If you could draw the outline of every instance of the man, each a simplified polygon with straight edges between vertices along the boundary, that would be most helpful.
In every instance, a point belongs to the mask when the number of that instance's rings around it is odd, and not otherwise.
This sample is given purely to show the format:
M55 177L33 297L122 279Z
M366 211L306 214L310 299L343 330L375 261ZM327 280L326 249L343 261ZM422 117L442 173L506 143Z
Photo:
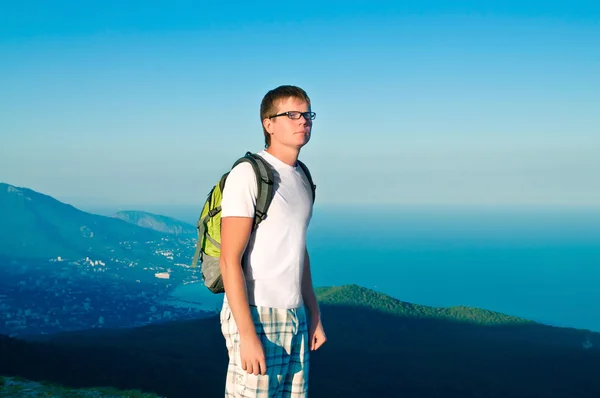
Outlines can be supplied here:
M321 321L319 308L312 284L309 255L306 246L306 233L312 214L312 192L308 181L297 161L301 148L309 142L314 114L311 110L310 100L305 91L295 86L281 86L268 92L262 100L260 111L266 148L258 152L274 169L274 196L266 217L253 232L252 228L257 194L257 182L251 164L243 163L233 168L228 177L223 191L221 221L221 255L220 265L225 291L224 303L221 312L222 331L225 338L229 356L225 397L306 397L308 389L309 351L318 349L326 340Z

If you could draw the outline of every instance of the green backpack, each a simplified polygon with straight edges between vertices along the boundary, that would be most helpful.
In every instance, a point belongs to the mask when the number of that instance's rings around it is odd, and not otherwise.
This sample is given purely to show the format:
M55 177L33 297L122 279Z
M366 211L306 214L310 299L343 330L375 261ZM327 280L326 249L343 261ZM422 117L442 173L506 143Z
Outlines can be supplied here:
M203 282L210 291L215 294L225 292L221 276L220 267L221 219L221 203L223 190L229 173L227 171L213 187L208 194L197 223L198 237L195 254L192 263L192 268L196 267L198 261L202 263L201 270ZM274 180L272 166L260 156L251 152L247 152L244 157L237 160L233 165L231 169L243 162L247 162L251 164L255 172L258 184L253 231L266 216L273 197L273 184ZM313 204L315 199L315 186L309 171L305 164L298 160L299 164L303 170L311 186Z

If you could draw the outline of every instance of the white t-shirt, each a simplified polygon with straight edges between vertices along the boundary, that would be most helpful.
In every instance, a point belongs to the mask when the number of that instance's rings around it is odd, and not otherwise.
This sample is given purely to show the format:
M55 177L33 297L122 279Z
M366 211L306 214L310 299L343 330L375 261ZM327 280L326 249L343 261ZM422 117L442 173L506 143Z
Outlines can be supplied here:
M264 150L257 153L274 167L274 196L266 217L251 235L242 262L247 286L248 300L251 305L288 309L301 307L303 303L301 285L305 255L307 229L312 215L313 204L311 187L300 166L289 166ZM222 201L222 218L231 216L254 217L257 193L257 182L252 166L248 163L241 163L231 170L224 187Z

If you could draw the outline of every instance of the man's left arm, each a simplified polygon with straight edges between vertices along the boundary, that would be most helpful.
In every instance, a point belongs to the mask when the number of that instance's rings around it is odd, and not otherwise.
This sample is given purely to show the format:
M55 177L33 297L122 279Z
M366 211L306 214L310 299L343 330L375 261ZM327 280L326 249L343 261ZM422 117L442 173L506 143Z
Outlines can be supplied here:
M316 295L314 291L310 266L310 257L307 249L305 249L305 255L302 282L302 293L304 304L308 310L309 332L309 346L311 351L317 350L327 339L322 326L320 311Z

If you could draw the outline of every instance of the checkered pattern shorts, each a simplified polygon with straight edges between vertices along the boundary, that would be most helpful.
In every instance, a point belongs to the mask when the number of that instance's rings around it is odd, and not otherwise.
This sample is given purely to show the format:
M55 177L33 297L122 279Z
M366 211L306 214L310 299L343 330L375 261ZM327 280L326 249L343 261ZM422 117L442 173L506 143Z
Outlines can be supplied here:
M250 374L241 368L240 341L238 329L228 303L224 302L220 315L221 329L226 342L229 358L226 382L225 397L232 398L242 397L246 398L279 397L302 398L307 397L309 361L308 336L306 313L303 307L296 309L280 309L256 306L249 306L258 336L263 346L265 354L267 371L265 375L258 375Z

